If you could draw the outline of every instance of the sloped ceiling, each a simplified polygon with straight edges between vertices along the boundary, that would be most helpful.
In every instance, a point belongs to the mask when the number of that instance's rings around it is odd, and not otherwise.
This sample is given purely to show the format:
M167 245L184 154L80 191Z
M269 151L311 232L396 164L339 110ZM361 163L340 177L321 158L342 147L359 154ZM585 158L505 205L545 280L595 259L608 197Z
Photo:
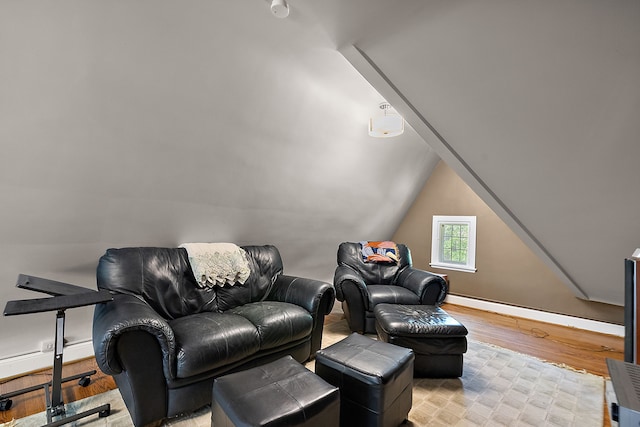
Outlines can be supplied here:
M299 0L322 25L346 58L397 108L432 147L565 282L581 298L623 305L623 261L640 243L638 172L640 161L640 2L633 0L599 1L567 0L547 2L483 0L479 1L419 0L396 2L380 0L323 1Z
M183 242L234 242L240 244L275 244L283 255L285 273L332 281L337 245L346 240L390 238L439 158L410 127L402 136L390 140L369 138L366 131L368 119L384 98L344 59L325 32L294 4L290 19L275 19L264 0L221 1L167 0L105 1L67 0L52 2L22 0L0 2L0 198L3 204L0 213L0 306L11 300L40 296L14 287L19 272L94 287L96 262L108 247L143 246L176 246ZM53 313L0 318L0 358L39 350L38 342L53 336ZM66 335L70 343L90 339L92 308L69 310Z

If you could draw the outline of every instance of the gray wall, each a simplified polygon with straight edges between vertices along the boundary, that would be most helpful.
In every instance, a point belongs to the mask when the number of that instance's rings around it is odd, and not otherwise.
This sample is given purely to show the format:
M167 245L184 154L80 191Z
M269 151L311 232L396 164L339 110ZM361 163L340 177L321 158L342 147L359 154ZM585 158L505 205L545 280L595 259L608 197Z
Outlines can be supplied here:
M451 286L451 294L477 298L524 307L618 324L623 324L623 307L588 301L576 297L563 283L522 241L460 178L451 168L441 160L393 237L394 241L406 243L411 248L414 265L420 268L448 275ZM431 268L429 264L431 257L432 215L473 215L477 217L476 273L471 273ZM619 267L623 268L622 260Z
M240 244L275 244L282 253L286 273L330 281L333 275L337 245L343 240L390 237L438 159L412 129L392 141L370 138L366 132L369 116L377 111L382 97L345 61L322 31L294 10L287 21L273 18L266 1L72 0L49 1L0 1L0 271L0 307L9 300L45 296L14 288L19 272L94 288L96 262L107 248L144 245L175 246L184 242L232 242ZM39 350L39 341L53 338L55 313L0 318L0 359ZM67 311L67 339L72 343L91 339L92 307Z

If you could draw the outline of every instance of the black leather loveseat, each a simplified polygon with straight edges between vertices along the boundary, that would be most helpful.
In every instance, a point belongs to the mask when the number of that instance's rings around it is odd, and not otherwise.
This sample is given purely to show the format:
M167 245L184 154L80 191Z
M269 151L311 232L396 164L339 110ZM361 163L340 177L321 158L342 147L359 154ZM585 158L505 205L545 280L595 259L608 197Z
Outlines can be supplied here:
M157 248L147 247L110 249L101 257L97 270L97 286L113 293L113 301L95 306L93 329L93 344L98 365L103 372L113 376L136 426L157 424L164 419L193 411L210 403L213 379L218 376L269 362L288 354L301 363L310 359L321 346L324 316L331 311L335 296L333 285L319 281L283 275L282 261L276 246L244 246L251 271L248 280L242 285L206 288L198 288L191 269L187 252L184 248Z

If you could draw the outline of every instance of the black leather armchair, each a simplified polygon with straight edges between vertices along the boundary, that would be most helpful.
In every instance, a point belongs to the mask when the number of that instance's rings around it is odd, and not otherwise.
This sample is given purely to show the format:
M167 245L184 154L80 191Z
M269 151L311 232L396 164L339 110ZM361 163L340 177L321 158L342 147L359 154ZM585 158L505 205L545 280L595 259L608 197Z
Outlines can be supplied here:
M321 346L324 316L330 312L335 300L333 285L315 280L284 275L280 254L274 246L242 246L246 252L251 272L246 283L232 286L201 288L196 284L186 250L182 248L153 248L149 247L110 249L101 257L97 271L98 288L110 291L114 301L95 306L93 326L93 345L98 365L103 372L113 376L136 427L158 424L165 419L193 411L211 402L211 392L214 378L269 362L289 354L300 363L310 359Z
M398 254L398 263L391 263L365 262L362 256L360 243L344 242L339 245L337 256L337 266L334 276L334 285L336 292L336 297L342 304L342 308L351 331L362 333L376 333L375 324L374 307L381 303L420 305L441 305L448 292L448 284L442 276L412 267L411 252L405 244L397 244Z

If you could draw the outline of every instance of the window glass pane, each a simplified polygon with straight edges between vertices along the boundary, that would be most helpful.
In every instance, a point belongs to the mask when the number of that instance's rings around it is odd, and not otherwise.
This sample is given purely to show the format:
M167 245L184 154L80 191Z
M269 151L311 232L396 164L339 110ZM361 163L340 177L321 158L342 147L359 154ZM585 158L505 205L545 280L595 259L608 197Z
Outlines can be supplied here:
M441 261L449 263L460 264L466 264L467 262L468 239L469 227L467 224L442 224L441 231Z

